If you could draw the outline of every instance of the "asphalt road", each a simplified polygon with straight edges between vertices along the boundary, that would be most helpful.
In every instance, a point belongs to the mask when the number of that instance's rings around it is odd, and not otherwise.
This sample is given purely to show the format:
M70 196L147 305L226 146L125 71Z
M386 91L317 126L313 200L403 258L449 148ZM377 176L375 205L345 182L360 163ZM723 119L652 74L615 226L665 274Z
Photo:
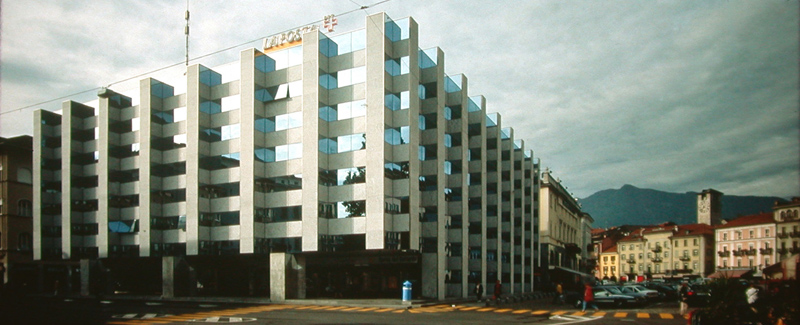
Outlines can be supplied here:
M648 324L686 324L677 313L677 303L656 303L645 308L633 309L605 310L583 313L578 309L541 301L535 302L530 301L488 306L481 303L470 303L454 305L438 305L408 309L384 306L365 307L310 305L263 304L259 305L186 302L130 301L87 299L39 298L5 300L0 306L0 323L5 324L185 324L191 325L227 323L260 324L485 324L498 322L512 324L568 324L575 323L598 324L623 324L627 323Z

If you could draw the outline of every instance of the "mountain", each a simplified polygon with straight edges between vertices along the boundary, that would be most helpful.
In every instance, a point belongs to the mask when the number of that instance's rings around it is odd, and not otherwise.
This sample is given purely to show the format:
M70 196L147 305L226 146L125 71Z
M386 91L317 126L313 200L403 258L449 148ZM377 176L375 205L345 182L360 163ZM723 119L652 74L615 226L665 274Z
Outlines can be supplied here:
M631 185L625 185L618 189L607 189L595 193L586 198L578 200L582 206L582 211L589 213L594 220L593 228L602 228L627 224L632 225L644 225L657 224L671 220L677 224L687 224L696 223L697 192L673 193L649 189L641 189ZM722 219L732 219L744 215L748 215L771 211L775 201L784 199L776 197L722 195Z

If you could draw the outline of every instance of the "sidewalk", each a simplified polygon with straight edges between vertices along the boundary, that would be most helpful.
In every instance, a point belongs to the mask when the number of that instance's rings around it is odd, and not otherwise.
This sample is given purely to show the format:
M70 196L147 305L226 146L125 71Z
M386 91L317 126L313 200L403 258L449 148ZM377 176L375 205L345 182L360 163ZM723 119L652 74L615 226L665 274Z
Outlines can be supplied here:
M534 304L544 304L552 302L552 293L537 292L503 297L499 302L486 297L482 301L478 301L474 298L454 298L442 300L434 300L416 299L405 303L400 299L334 299L330 298L312 299L290 299L280 302L272 302L269 298L261 297L210 297L206 296L196 297L181 297L165 298L158 296L136 295L83 296L77 294L56 296L46 294L28 295L28 298L88 300L95 299L101 301L133 301L156 302L177 302L209 304L265 304L306 305L331 306L372 307L405 309L444 305L475 306L495 306L519 302L528 301Z

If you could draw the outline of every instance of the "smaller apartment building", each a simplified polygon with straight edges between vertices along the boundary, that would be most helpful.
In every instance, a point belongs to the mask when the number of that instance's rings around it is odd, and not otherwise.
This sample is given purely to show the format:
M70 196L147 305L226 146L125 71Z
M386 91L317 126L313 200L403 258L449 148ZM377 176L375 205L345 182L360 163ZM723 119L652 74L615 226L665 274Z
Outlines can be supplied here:
M713 228L707 224L674 225L664 224L664 225L644 227L631 233L620 240L617 245L617 251L620 256L620 273L628 279L635 279L641 276L645 276L649 278L658 278L678 276L705 276L713 271L713 256L712 252L713 244Z
M773 216L776 223L776 239L777 257L781 260L785 259L793 255L800 253L800 197L794 197L789 203L777 203L773 208Z
M775 247L776 243L776 225L773 219L773 213L762 213L737 218L717 227L715 233L717 254L715 264L718 270L752 270L754 276L760 276L763 268L772 264L776 263L777 259Z

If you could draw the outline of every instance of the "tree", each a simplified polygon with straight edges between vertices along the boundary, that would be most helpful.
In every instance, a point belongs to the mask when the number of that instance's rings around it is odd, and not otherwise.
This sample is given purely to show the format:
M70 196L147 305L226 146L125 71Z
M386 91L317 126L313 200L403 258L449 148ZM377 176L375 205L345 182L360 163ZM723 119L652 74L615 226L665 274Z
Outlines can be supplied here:
M348 217L355 216L364 216L366 213L366 201L361 200L359 201L348 201L341 203L345 206L345 211L349 213ZM365 183L365 167L357 167L356 172L349 172L345 179L343 183L348 184Z

